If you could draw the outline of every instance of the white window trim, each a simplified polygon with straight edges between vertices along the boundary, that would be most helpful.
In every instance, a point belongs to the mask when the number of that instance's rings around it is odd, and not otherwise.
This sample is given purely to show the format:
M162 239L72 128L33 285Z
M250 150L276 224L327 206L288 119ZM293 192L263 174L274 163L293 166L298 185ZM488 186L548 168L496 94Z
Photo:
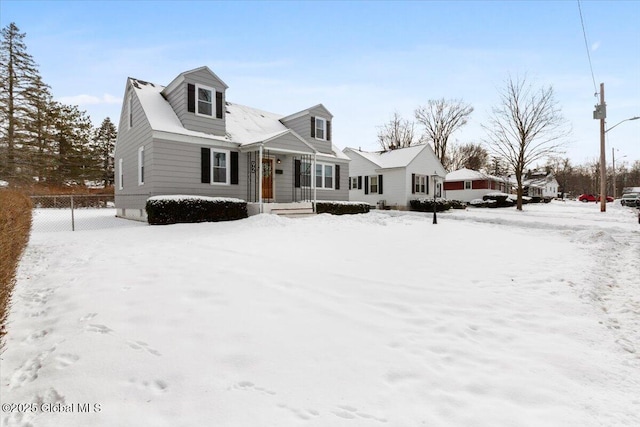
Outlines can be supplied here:
M414 179L412 191L413 194L428 194L428 179L427 175L417 174L415 174ZM424 183L424 191L422 189ZM423 184L422 180L425 180ZM417 185L417 190L416 188Z
M379 194L379 176L377 175L370 175L368 181L369 188L368 190L369 194ZM372 182L374 178L376 182L376 188L375 192L373 191Z
M118 162L118 168L119 174L118 173L119 178L118 181L118 186L119 190L123 190L124 186L123 185L124 174L123 173L123 160L121 157Z
M469 190L473 189L472 186L472 181L470 180L465 180L464 183L464 190ZM468 183L469 187L467 189L467 185Z
M138 184L139 186L144 185L144 146L140 146L138 150Z
M356 176L352 176L354 177L350 177L351 186L351 190L357 190L358 185L358 177Z
M230 160L230 150L225 150L211 148L211 157L210 161L211 167L210 173L211 179L211 185L230 185L230 171L231 167ZM225 154L226 171L225 182L214 182L214 154L219 153Z
M322 177L321 181L323 186L316 186L316 181L317 177L316 170L313 170L312 179L312 184L315 188L325 190L335 190L335 183L336 179L335 172L335 165L328 163L316 162L316 169L320 164L322 167L321 169L322 173ZM324 187L325 181L325 166L330 166L332 170L332 187Z
M315 120L315 138L319 140L326 141L327 139L327 120L321 117L316 117ZM323 123L323 137L321 138L318 137L318 124L321 120Z
M214 88L203 85L195 84L195 114L202 117L212 118L216 118L216 91ZM211 115L205 114L199 112L199 89L207 90L211 92Z

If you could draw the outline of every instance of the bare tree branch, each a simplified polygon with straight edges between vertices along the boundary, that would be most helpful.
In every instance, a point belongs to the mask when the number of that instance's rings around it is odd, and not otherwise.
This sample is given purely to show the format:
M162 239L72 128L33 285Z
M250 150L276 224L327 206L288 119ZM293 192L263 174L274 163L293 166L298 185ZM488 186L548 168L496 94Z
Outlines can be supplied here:
M487 133L485 141L493 152L504 160L514 172L518 186L517 210L522 210L522 184L523 172L527 167L540 160L560 152L570 131L558 105L555 99L552 87L537 89L527 82L526 78L518 79L509 78L504 89L500 94L500 104L492 109L492 113L486 125L482 125Z
M405 119L402 119L398 112L394 112L393 116L390 121L379 127L378 136L378 141L383 150L387 151L399 148L403 148L415 145L419 142L415 136L415 123Z
M424 126L425 130L423 140L433 143L435 155L447 169L447 145L450 135L468 122L468 118L474 109L471 105L466 104L461 100L446 100L444 98L436 100L429 100L425 106L418 107L415 111L415 116L417 121Z

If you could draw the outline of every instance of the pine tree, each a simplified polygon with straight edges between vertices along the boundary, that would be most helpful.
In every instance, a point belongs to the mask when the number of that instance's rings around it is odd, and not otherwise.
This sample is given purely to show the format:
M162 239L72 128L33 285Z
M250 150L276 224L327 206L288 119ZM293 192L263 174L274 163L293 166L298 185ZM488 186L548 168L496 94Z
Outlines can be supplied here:
M53 158L55 154L53 148L53 129L54 127L53 116L50 112L53 108L53 99L48 87L39 76L31 83L30 90L27 91L26 99L30 107L26 116L25 128L27 135L25 142L26 147L30 152L29 158L30 162L29 166L30 176L37 178L38 182L43 182L46 176L50 175Z
M103 121L100 127L96 130L93 143L93 147L96 153L102 173L101 179L105 186L113 185L114 181L114 159L113 157L117 132L115 125L108 116Z
M24 41L25 33L21 33L15 23L11 23L1 30L0 51L0 155L0 174L10 179L23 181L29 177L28 164L29 152L26 148L28 138L25 124L30 107L28 100L29 90L33 89L33 83L39 76L36 64L31 56L27 52L26 45Z
M91 139L92 127L90 119L86 112L79 110L77 106L54 103L51 112L54 122L54 128L53 145L55 149L54 168L51 175L50 181L59 184L74 185L83 184L85 180L92 180L97 178L98 170L98 163L91 146Z

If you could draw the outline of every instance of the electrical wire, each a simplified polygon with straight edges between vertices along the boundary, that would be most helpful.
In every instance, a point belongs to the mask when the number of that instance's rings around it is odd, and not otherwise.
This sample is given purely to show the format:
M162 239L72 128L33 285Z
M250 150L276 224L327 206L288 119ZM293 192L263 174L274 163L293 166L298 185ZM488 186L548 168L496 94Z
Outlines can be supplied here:
M594 96L598 97L598 91L593 70L589 47L584 23L580 0L577 0L580 17L585 45L589 64L592 78L594 87Z

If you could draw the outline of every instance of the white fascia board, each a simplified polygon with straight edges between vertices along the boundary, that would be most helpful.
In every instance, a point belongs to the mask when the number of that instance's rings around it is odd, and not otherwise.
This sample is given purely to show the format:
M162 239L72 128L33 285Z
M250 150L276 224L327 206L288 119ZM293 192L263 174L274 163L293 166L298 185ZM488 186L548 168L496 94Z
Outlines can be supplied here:
M203 145L212 145L229 148L238 148L240 144L232 142L220 137L212 137L210 138L190 135L180 134L162 131L154 130L152 134L153 139L158 139L168 141L172 141Z
M279 121L281 122L289 120L292 120L301 117L305 115L310 115L310 111L309 110L305 110L280 118Z

